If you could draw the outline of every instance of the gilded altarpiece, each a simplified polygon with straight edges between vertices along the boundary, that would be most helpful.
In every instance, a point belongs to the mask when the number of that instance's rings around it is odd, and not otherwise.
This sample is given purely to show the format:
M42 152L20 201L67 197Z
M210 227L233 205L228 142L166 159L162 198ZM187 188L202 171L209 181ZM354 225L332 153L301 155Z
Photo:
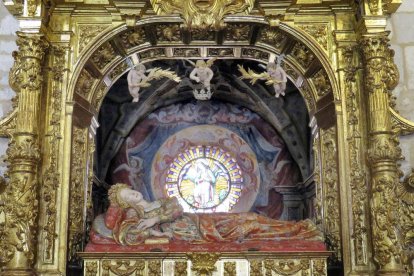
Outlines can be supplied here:
M14 110L0 122L0 135L11 139L6 157L9 162L7 176L0 182L0 259L2 275L64 275L70 265L83 263L84 275L167 275L166 266L177 275L209 275L218 269L223 275L236 275L241 268L247 267L251 275L326 275L327 263L341 265L346 275L406 275L413 257L412 218L414 200L412 174L400 181L398 135L414 133L414 124L402 118L393 110L392 91L399 77L385 31L385 18L399 7L398 0L334 1L256 1L241 1L225 6L222 0L211 1L211 6L185 6L184 13L178 15L176 1L98 2L85 1L52 1L48 3L37 1L7 1L7 8L22 22L17 42L20 50L14 53L15 63L10 73L10 85L15 91ZM311 179L315 182L315 197L313 218L325 235L329 252L320 255L243 253L231 255L216 253L161 254L155 253L133 257L126 255L102 256L78 252L83 251L90 222L95 144L96 116L108 89L129 70L129 65L158 60L175 60L207 58L252 60L266 64L282 54L286 56L284 61L286 73L303 97L312 121L313 167L297 159L303 173L308 166L313 172ZM250 96L265 108L265 93L257 91ZM156 98L150 104L156 106Z

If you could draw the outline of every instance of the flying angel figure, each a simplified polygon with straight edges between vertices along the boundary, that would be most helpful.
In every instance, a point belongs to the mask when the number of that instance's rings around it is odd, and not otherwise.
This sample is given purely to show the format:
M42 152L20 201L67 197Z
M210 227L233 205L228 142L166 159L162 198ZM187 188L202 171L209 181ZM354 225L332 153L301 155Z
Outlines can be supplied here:
M266 67L260 63L259 66L267 70L261 73L257 73L251 69L245 70L242 65L238 65L238 69L242 75L239 79L249 79L251 84L253 85L259 80L266 80L265 84L271 86L269 85L273 85L275 92L275 98L279 98L280 95L285 96L286 85L287 79L287 75L283 68L281 67L281 63L284 59L284 55L282 55L277 58L277 63L269 62Z
M131 96L133 97L133 102L139 102L139 92L141 87L147 87L151 86L150 81L160 79L164 77L172 80L176 82L180 82L181 78L172 71L168 69L164 70L158 67L146 70L146 67L142 64L136 64L129 72L127 78L129 91ZM145 74L148 73L148 75Z
M195 88L193 93L196 98L202 100L206 100L210 99L212 94L211 91L211 85L210 83L214 75L214 74L210 67L211 67L214 62L217 58L214 58L207 60L207 62L203 60L197 60L196 63L195 63L190 60L186 60L194 66L194 68L190 74L189 78L203 85L202 89L198 92Z

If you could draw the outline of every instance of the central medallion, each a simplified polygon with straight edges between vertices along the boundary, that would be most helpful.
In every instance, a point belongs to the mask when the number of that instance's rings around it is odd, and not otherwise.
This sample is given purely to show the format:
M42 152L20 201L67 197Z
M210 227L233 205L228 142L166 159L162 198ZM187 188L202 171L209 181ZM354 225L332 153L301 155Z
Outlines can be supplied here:
M241 170L235 159L229 153L218 147L204 146L189 147L188 149L178 154L171 164L166 179L166 189L169 197L177 197L185 212L229 212L238 201L240 197L243 185L243 179Z

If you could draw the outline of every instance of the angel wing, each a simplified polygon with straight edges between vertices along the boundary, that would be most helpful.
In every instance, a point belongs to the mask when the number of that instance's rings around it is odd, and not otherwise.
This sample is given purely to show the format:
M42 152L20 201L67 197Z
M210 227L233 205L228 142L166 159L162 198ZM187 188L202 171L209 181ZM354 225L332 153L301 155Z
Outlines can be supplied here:
M217 60L217 57L213 57L215 58L212 58L208 60L207 61L206 63L207 67L211 67L215 60Z
M266 84L269 85L273 84L274 82L271 77L267 72L257 73L251 69L248 69L248 71L245 70L243 66L239 64L238 67L239 71L242 75L242 76L238 78L243 79L249 79L251 84L253 85L259 80L266 80Z
M182 80L181 79L175 72L168 70L170 69L165 70L158 67L156 67L149 70L148 69L149 74L148 74L147 78L143 79L141 83L140 84L141 87L146 87L150 86L150 83L149 82L153 80L157 80L165 77L166 78L170 79L176 82L180 82Z

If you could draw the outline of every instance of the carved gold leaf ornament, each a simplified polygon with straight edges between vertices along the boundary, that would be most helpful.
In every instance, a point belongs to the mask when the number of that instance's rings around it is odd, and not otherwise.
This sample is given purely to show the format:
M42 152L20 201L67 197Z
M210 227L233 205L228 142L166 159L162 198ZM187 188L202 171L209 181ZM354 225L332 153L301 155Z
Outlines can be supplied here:
M96 64L99 69L102 69L116 57L116 54L113 48L110 43L106 43L102 46L92 55L91 60Z
M75 90L76 93L86 98L88 97L95 80L89 72L85 69L84 68L81 72L76 85Z
M236 266L236 262L225 262L224 265L224 271L223 276L235 276L237 275Z
M266 27L261 32L261 37L260 39L261 41L274 47L277 49L281 48L282 45L286 39L286 35L281 32L276 28L272 28Z
M187 261L175 261L174 268L174 275L177 276L187 276L187 270L188 264L187 266Z
M212 0L208 1L192 0L185 1L173 0L151 0L151 3L154 10L158 15L162 15L179 14L184 20L184 27L190 29L205 29L203 30L211 29L218 30L222 29L226 26L223 19L226 15L238 13L249 13L252 9L254 4L254 0Z
M108 25L100 24L86 24L84 25L79 25L78 30L79 28L79 42L78 51L79 53L94 39L108 27Z
M297 42L293 48L292 51L291 55L295 57L298 62L304 69L308 68L308 67L314 59L315 57L313 53L303 44L299 42Z
M263 274L263 267L262 262L261 260L251 259L250 262L250 276L262 276Z
M137 46L146 42L147 38L144 29L139 27L137 27L133 29L125 32L120 35L121 41L124 47L127 49Z
M120 260L113 261L109 260L104 260L102 263L102 269L103 271L102 276L109 276L111 271L114 275L124 276L122 275L131 275L134 273L137 275L143 275L143 274L145 267L145 261L139 260L135 261L131 261L127 260L126 261ZM152 275L156 276L161 274L152 274L155 272L149 268L149 274L147 275ZM149 266L151 265L150 263Z
M162 41L167 41L171 42L176 41L181 41L181 32L180 25L178 24L158 24L156 27L157 40Z
M91 262L86 262L85 267L85 276L95 276L97 274L98 270L98 266L97 262L93 262L95 261Z
M195 252L191 252L193 253L187 253L187 257L192 261L191 269L199 275L210 275L215 271L217 270L215 263L218 261L220 257L220 253L208 253L200 252L202 253Z
M324 24L317 25L315 24L300 24L298 26L311 36L322 46L324 50L328 51L328 25Z
M279 275L287 276L294 275L299 272L301 272L301 275L310 275L308 274L310 267L310 261L308 260L287 260L283 261L271 260L265 260L264 263L264 267L266 271L266 275L272 275L272 271Z
M161 276L162 274L162 262L159 260L152 260L148 262L148 274L150 275L157 276Z

